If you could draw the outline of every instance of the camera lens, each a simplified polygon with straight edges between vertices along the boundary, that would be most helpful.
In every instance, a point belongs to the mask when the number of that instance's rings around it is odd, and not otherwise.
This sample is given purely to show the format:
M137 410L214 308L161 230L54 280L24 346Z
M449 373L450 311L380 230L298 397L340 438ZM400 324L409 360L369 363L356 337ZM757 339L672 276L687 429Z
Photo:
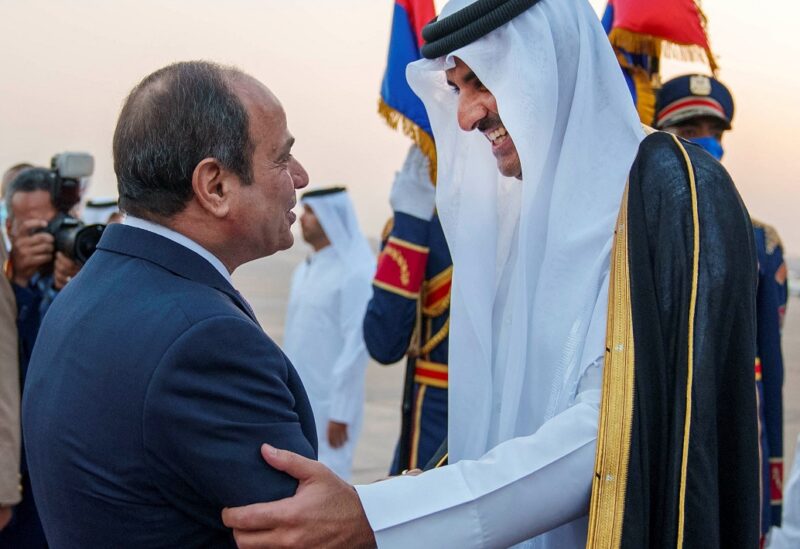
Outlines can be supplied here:
M79 230L75 236L74 247L73 249L75 258L82 263L85 263L94 252L106 226L99 224L87 226Z

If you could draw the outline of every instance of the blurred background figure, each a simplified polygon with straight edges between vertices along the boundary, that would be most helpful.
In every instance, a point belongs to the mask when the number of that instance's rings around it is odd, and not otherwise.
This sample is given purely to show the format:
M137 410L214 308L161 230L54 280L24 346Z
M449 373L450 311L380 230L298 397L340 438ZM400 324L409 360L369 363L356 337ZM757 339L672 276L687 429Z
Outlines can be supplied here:
M47 228L60 214L66 214L74 205L59 210L57 197L54 190L53 171L45 168L31 168L21 171L11 183L7 194L8 214L6 221L6 229L11 241L10 257L7 267L7 273L13 285L18 309L17 325L19 330L21 378L24 382L28 360L38 333L39 325L57 292L63 288L80 270L79 260L61 251L56 251L56 238Z
M792 549L800 547L800 435L795 446L795 457L785 492L785 503L783 507L782 521L781 525L771 529L767 544L768 549Z
M20 399L18 352L18 338L16 326L16 304L12 287L7 277L3 275L0 279L0 465L0 536L12 517L13 509L21 500L19 470L21 450L19 409ZM2 187L0 201L1 228L3 240L0 244L0 262L5 269L8 257L8 247L5 230L6 205L4 199L9 183L25 164L17 165L6 171L2 179Z
M106 197L94 198L87 200L83 208L82 219L86 224L108 224L122 222L123 216L119 210L118 201L116 198Z
M303 238L313 249L312 254L296 268L292 278L285 329L284 349L300 375L313 408L319 444L318 459L343 479L350 480L354 450L361 430L365 392L365 373L368 357L362 332L362 323L367 303L371 295L371 281L375 268L375 258L359 227L353 206L344 187L335 187L307 192L302 197L303 212L300 218Z
M0 190L0 231L2 231L3 238L6 250L10 249L10 241L6 229L6 220L8 216L8 206L6 198L11 181L23 170L34 166L28 163L18 163L6 170L3 175Z
M14 352L3 351L4 367L14 368L14 380L8 383L3 378L3 391L16 390L16 419L13 424L4 422L0 428L19 433L19 400L23 391L32 350L38 336L41 322L55 297L78 273L83 263L91 254L104 226L94 225L88 227L70 214L78 208L87 178L93 171L93 157L87 153L63 153L52 158L51 168L33 167L25 163L16 164L6 172L3 178L3 228L9 251L3 262L6 281L10 282L13 315L10 325L4 320L3 337L14 335ZM17 451L18 459L3 460L4 467L14 478L14 486L23 499L13 508L13 515L7 527L0 531L0 547L45 547L46 543L33 496L24 451L24 441L20 441L21 451ZM3 515L2 505L6 502L0 499L0 519Z
M752 219L758 259L757 320L757 353L755 367L755 376L758 392L762 471L762 540L772 526L780 526L783 484L783 390L784 368L781 344L781 334L788 296L787 272L781 240L776 230L766 223ZM719 161L723 156L722 136L730 129L734 113L733 97L727 87L714 77L697 74L679 76L665 83L658 95L655 126L697 144Z
M53 235L44 230L59 213L53 193L53 183L51 171L45 168L24 168L11 180L4 198L7 208L5 227L10 243L9 259L5 265L5 272L13 289L17 312L15 321L17 330L19 355L17 372L19 384L23 389L31 353L39 331L40 323L56 294L79 271L79 264L64 255L55 251ZM23 445L22 454L18 477L23 500L14 508L14 516L9 524L0 534L0 547L28 547L35 548L47 546L30 485Z

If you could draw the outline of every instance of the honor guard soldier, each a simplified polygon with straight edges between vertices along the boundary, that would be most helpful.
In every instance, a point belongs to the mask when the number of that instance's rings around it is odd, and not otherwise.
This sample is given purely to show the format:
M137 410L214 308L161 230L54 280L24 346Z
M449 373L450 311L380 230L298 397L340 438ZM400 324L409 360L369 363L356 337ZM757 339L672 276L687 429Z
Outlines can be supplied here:
M762 468L762 535L766 534L771 526L781 524L781 514L783 475L783 447L782 388L784 371L781 347L781 329L788 297L787 268L783 258L783 246L776 230L771 226L753 219L753 223L759 270L757 297L757 351L755 374L758 389ZM734 103L730 91L715 78L703 75L685 75L665 82L658 98L655 126L698 144L718 160L723 156L722 135L730 129L734 111Z
M395 216L386 229L374 282L374 294L368 306L364 324L364 335L369 354L380 363L391 364L408 355L403 401L403 419L401 433L390 472L395 475L404 470L425 466L447 438L448 346L450 288L452 273L452 262L439 219L435 212L435 189L431 181L427 157L414 145L410 150L401 170L397 175L389 197Z

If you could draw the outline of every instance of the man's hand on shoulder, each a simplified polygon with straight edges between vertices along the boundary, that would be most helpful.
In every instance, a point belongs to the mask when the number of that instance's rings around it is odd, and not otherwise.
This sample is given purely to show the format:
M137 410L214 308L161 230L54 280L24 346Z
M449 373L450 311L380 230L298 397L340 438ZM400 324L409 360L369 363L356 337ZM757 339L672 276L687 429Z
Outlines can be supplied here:
M53 260L54 242L53 236L49 233L36 231L47 226L47 222L39 219L25 220L12 237L12 248L10 253L13 267L13 282L21 287L27 287L34 274L44 265Z
M265 444L261 449L262 456L269 465L297 479L299 484L296 494L292 497L277 501L224 509L222 515L224 524L233 529L235 540L241 549L252 549L265 547L286 548L376 548L375 538L357 494L353 487L342 480L322 464L285 450L279 450Z
M342 423L331 420L328 424L327 431L328 443L333 448L340 448L348 441L347 425L346 423Z

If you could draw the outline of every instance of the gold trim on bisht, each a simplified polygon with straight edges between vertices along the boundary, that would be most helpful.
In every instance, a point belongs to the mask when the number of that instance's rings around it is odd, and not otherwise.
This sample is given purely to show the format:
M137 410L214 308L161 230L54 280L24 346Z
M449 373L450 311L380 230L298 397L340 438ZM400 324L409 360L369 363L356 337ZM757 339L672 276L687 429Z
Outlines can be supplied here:
M682 152L688 172L691 198L693 229L693 248L692 281L689 309L688 328L688 353L684 435L679 498L678 532L677 549L683 548L685 520L685 498L687 479L688 459L692 413L694 329L696 305L698 289L699 267L700 232L698 202L696 184L693 167L690 157L678 138L673 135L673 139Z
M627 217L628 187L626 186L618 218L612 251L605 359L595 467L590 506L587 548L616 549L620 547L624 522L625 500L633 415L633 400L635 375L634 346L628 258ZM687 168L690 187L693 228L692 276L688 321L688 355L685 417L680 481L677 549L683 546L685 519L685 499L692 414L694 327L698 287L699 267L700 232L697 191L693 165L685 149L677 137L672 136L683 156Z
M633 410L634 376L634 347L628 259L627 215L628 189L626 184L618 217L611 257L611 273L609 283L609 298L602 394L595 466L591 500L587 548L616 548L620 546L622 530Z

